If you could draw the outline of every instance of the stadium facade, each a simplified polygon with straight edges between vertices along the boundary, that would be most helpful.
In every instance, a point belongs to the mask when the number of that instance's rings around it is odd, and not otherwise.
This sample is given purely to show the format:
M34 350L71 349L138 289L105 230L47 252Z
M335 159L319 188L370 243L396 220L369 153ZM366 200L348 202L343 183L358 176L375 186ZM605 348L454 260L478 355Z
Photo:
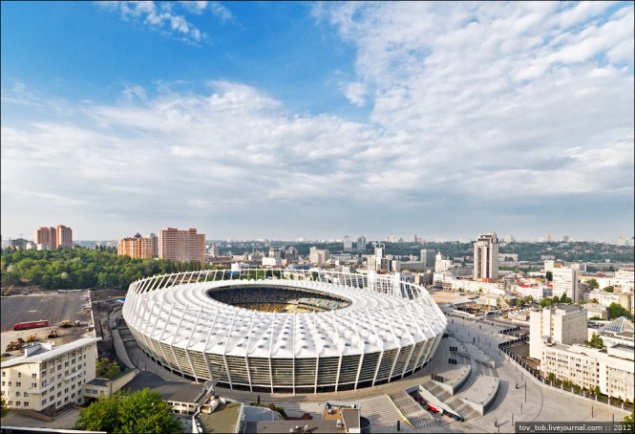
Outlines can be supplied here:
M315 393L363 388L398 380L424 367L432 357L447 326L447 319L423 287L399 280L398 275L358 274L318 271L244 269L239 271L207 270L156 276L136 281L130 285L123 309L123 316L136 341L145 353L171 371L198 381L218 380L218 385L235 389L276 393Z

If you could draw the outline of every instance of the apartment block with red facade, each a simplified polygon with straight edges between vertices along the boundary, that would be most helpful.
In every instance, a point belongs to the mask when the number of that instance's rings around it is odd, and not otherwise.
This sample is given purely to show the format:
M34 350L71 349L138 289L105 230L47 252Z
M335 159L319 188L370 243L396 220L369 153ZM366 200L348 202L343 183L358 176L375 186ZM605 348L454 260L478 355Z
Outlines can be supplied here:
M138 233L131 237L123 238L118 241L117 253L120 255L126 255L132 258L152 259L158 256L158 242L155 234L151 234L145 237L143 237Z
M177 262L187 262L198 261L204 265L205 241L205 234L198 234L196 228L191 228L187 230L180 230L169 226L167 229L159 230L158 239L158 254L160 259L165 259Z
M56 227L41 227L36 230L34 236L34 242L40 248L54 250L60 247L65 248L73 248L72 229L63 225L59 225Z

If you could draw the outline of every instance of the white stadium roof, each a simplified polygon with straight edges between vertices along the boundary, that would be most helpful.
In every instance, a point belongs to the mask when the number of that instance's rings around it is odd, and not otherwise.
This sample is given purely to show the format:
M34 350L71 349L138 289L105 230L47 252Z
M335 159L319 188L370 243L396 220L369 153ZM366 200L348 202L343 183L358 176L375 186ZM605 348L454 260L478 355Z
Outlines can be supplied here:
M381 287L373 288L372 277L368 287L362 288L321 281L277 279L265 280L224 280L174 284L158 289L131 286L124 312L126 320L130 325L148 337L174 347L203 352L254 358L326 358L386 351L432 339L445 329L447 320L424 288L395 280L387 288L385 280L392 276L375 276L383 281ZM212 298L206 293L213 288L255 286L265 288L269 286L317 291L350 300L349 306L334 311L311 313L271 313L252 310L226 304ZM404 284L409 287L404 293Z

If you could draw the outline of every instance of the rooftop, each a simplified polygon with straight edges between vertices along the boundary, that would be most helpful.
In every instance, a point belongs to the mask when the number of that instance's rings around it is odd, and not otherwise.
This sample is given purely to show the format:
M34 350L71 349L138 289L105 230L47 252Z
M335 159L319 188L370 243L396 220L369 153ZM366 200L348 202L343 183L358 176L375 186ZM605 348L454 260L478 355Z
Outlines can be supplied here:
M20 365L26 363L41 363L55 358L66 353L95 343L101 340L101 338L82 338L73 342L55 347L46 345L38 344L25 348L25 354L2 362L1 367L3 368Z
M194 383L185 383L169 381L165 381L158 376L147 371L140 371L123 389L127 391L136 392L148 388L152 391L160 393L165 401L171 401L189 403L198 403L204 396L205 389L203 385Z
M198 414L198 420L202 427L204 433L233 433L237 431L236 426L239 422L242 404L237 402L230 402L216 409L212 414L202 413ZM272 423L270 422L257 422L260 423ZM272 433L277 431L268 431Z

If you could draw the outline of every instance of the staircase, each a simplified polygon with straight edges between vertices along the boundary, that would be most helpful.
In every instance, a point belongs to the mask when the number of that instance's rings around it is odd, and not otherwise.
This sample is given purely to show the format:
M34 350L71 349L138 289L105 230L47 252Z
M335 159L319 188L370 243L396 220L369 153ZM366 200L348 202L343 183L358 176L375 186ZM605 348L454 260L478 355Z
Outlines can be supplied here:
M408 421L416 428L425 428L435 424L434 418L425 410L405 391L397 392L388 395L395 405Z

